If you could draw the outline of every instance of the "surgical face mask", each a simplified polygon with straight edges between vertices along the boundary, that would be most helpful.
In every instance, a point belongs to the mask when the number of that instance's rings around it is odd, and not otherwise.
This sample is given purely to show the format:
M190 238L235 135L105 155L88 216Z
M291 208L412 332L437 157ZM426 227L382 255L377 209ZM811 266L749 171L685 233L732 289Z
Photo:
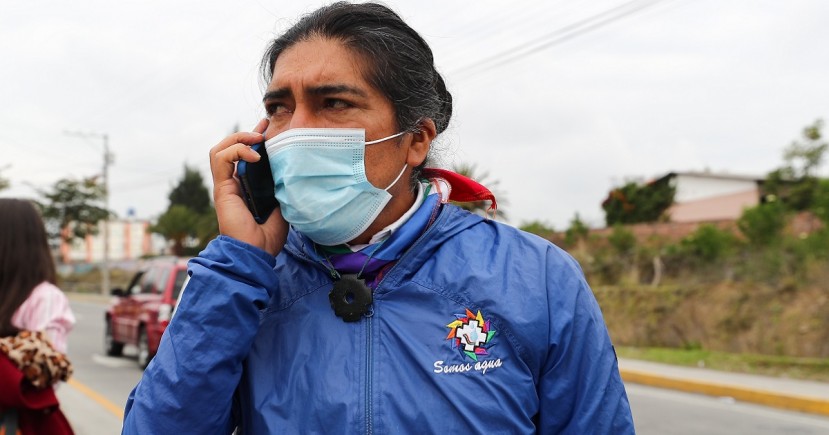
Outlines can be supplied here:
M399 181L406 169L406 163L394 182L384 189L377 188L367 180L365 172L365 147L401 136L404 132L369 142L365 142L365 129L298 128L288 130L268 140L265 144L275 185L275 197L279 202L283 217L299 231L318 244L329 246L341 244L352 240L364 232L377 217L392 197L388 190Z

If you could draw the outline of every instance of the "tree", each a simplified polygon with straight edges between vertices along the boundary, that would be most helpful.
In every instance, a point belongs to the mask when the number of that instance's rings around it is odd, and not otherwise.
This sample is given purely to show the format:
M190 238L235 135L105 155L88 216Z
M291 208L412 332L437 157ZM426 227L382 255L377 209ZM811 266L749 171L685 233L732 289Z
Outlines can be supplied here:
M823 120L818 119L811 125L804 128L802 134L804 142L794 141L789 147L784 150L784 161L788 164L784 167L795 177L811 177L815 175L815 172L822 164L829 145L826 141L822 141L822 135L821 131L824 125Z
M783 152L784 165L769 173L764 184L764 190L767 196L772 195L780 200L787 209L797 211L806 210L812 207L819 188L819 178L815 175L823 162L829 148L829 142L822 140L823 121L818 119L811 125L804 128L802 134L802 141L794 141Z
M157 222L151 229L154 232L162 235L167 239L173 241L173 254L179 256L184 255L184 240L195 233L195 228L200 216L191 209L182 205L175 204L170 206L166 212L160 216Z
M616 224L628 224L646 222L653 222L663 218L665 211L674 203L675 187L670 184L668 176L644 185L631 180L621 187L612 189L602 204L605 214L606 226L612 226Z
M503 220L507 221L507 215L502 206L508 203L503 193L499 191L500 180L490 179L489 171L479 171L476 164L459 164L452 167L452 171L465 176L475 181L488 188L493 194L498 202L498 208L496 218L500 217ZM473 202L453 203L458 206L473 213L481 215L485 215L490 206L489 201L482 200Z
M215 211L215 208L211 206L208 212L201 215L196 224L196 238L200 241L196 247L197 252L203 250L209 241L215 238L219 235L219 229L218 222Z
M61 236L67 243L75 239L97 234L97 226L100 221L109 218L110 212L102 207L105 191L104 187L98 180L96 176L78 180L69 178L59 180L48 190L39 190L38 193L45 199L41 204L42 213L47 230L52 237Z
M209 192L200 173L197 169L184 165L184 176L179 180L179 184L173 188L169 195L170 205L182 205L199 214L205 213L209 211L211 206L211 201Z
M181 256L195 253L204 248L208 242L218 235L218 223L216 219L215 211L211 204L209 192L199 171L185 165L183 175L179 182L171 191L168 197L170 201L168 208L160 217L151 230L156 233L160 234L173 243L173 254ZM197 239L196 246L186 247L184 242L189 238Z

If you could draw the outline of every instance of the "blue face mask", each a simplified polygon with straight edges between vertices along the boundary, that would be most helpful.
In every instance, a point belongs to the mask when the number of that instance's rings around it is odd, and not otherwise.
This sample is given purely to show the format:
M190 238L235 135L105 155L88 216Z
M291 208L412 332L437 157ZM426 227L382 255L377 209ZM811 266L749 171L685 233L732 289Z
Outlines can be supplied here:
M299 128L287 130L265 142L275 186L275 195L285 220L316 243L327 246L338 245L352 240L364 232L377 217L392 197L387 190L397 183L405 171L407 164L394 181L383 190L373 186L366 178L364 156L365 146L379 143L402 135L406 132L369 142L365 142L365 131L361 129Z

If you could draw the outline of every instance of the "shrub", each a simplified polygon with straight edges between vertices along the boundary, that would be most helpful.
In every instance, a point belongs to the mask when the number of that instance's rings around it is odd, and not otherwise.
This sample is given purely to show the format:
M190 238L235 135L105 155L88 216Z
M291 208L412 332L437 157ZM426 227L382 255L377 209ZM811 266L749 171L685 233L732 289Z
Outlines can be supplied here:
M785 224L785 210L782 204L777 201L771 201L754 207L745 209L742 215L737 222L738 227L742 233L752 245L761 246L767 246L779 240Z
M577 213L576 213L570 223L570 225L565 232L565 244L568 246L574 246L581 240L586 240L589 234L590 229L581 219Z
M636 238L632 232L621 225L614 225L612 233L608 237L608 241L617 254L624 256L628 255L632 252L636 245Z
M829 226L829 178L820 180L814 193L812 208L813 213L819 218L821 219L825 226Z
M550 238L555 232L554 228L545 222L534 220L535 221L526 222L521 225L519 229L539 236L545 238Z
M701 226L693 233L685 237L680 243L682 251L704 263L713 263L723 258L731 251L736 241L734 236L729 232L721 230L711 224L707 224Z

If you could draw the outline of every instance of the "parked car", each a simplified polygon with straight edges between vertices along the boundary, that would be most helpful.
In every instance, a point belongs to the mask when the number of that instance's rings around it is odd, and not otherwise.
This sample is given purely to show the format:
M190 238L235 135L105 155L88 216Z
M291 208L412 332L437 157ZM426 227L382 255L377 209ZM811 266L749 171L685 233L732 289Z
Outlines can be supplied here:
M110 356L121 356L125 345L129 344L137 347L138 351L137 361L140 367L145 368L157 352L161 337L172 316L173 310L187 275L187 259L174 257L151 260L137 272L126 289L114 288L111 292L113 299L105 315L105 333L104 344L106 354Z

